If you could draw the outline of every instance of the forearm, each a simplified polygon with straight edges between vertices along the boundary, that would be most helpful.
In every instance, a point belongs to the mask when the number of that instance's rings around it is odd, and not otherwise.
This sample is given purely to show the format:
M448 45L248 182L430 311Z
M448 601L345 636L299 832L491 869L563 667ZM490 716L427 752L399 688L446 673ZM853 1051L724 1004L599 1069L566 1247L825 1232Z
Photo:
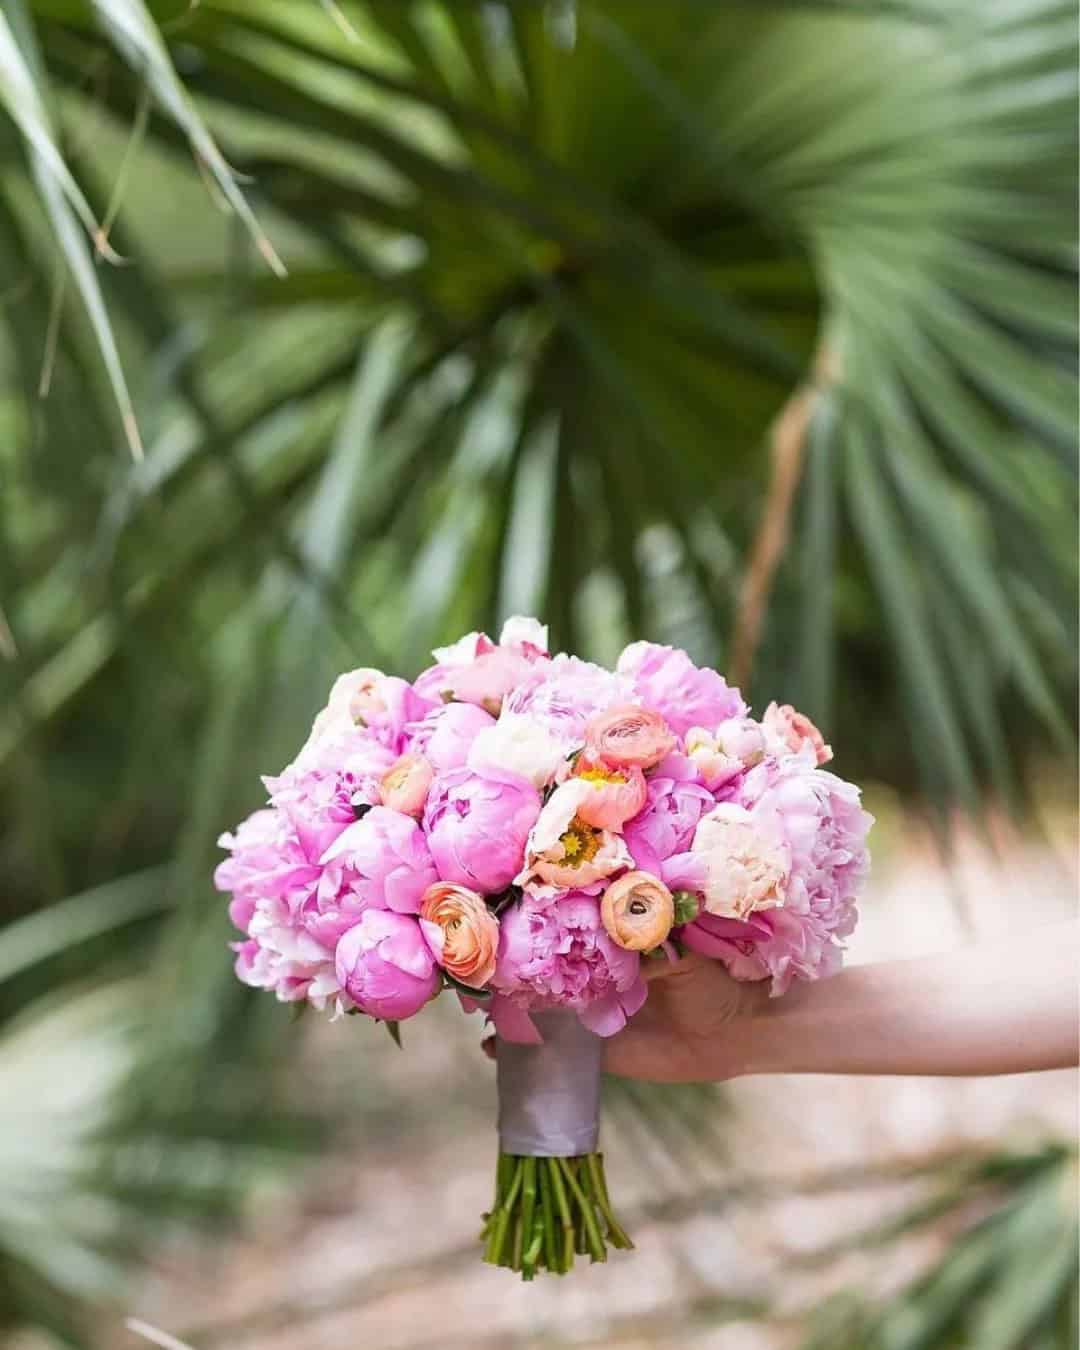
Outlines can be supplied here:
M782 998L759 1001L747 1027L745 1073L821 1073L944 1075L989 1075L1057 1068L1076 1064L1078 1047L1078 924L1070 922L1028 931L1022 937L931 958L851 968L821 983L796 985Z

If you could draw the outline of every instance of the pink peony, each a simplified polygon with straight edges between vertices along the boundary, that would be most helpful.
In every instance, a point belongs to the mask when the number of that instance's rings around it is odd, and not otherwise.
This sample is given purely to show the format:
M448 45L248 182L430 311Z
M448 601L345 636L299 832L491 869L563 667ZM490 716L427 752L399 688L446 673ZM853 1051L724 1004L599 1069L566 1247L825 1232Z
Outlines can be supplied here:
M524 868L514 879L516 884L529 888L553 887L579 890L632 865L632 859L621 837L613 832L588 825L577 813L582 802L592 797L592 785L575 777L557 788L542 809L528 838Z
M584 750L576 759L573 770L573 780L586 785L587 791L580 795L576 814L589 826L619 832L630 818L636 816L645 804L647 793L646 779L638 766L614 766Z
M408 747L410 751L423 754L439 774L464 766L467 762L472 744L478 735L495 724L492 716L481 708L468 703L450 703L438 706L420 722L411 724L407 731Z
M568 1009L576 1012L583 1023L598 1035L609 1036L620 1030L646 999L646 985L641 976L639 954L618 947L603 928L598 900L574 892L543 902L526 895L501 916L499 951L492 987L498 992L490 1010L499 1034L509 1040L539 1039L527 1016L529 1010Z
M773 748L781 753L800 753L805 749L811 751L817 764L821 766L833 758L833 751L825 742L821 733L811 720L788 704L781 705L771 701L763 717L763 726Z
M287 818L275 809L262 809L253 813L232 832L223 833L217 841L220 847L230 850L230 856L219 863L214 873L214 883L218 890L232 893L229 911L231 922L245 933L257 902L266 897L275 898L304 894L318 879L321 869L306 854Z
M482 894L497 894L510 885L521 864L526 839L540 812L540 797L533 785L517 774L487 767L477 770L462 768L436 778L429 795L423 824L440 879L464 885Z
M624 827L624 838L637 867L656 875L660 874L662 863L672 855L688 849L699 820L716 805L713 797L701 784L690 778L679 779L664 773L664 763L648 782L646 806Z
M406 914L417 914L423 892L439 878L419 824L408 816L382 806L375 806L340 834L321 859L325 869L320 888L347 891L343 906L348 912L357 913L370 908L387 909Z
M738 978L771 977L773 994L782 994L794 978L812 979L833 973L841 963L842 941L855 927L857 893L870 864L865 837L873 818L860 807L858 789L799 756L767 761L741 778L736 799L758 827L784 842L790 861L783 906L751 913L745 923L706 913L680 931L687 946L724 961ZM691 853L672 858L664 867L663 878L672 889L695 889Z
M547 629L536 621L518 616L506 621L497 646L483 633L471 633L452 646L435 650L436 665L423 672L416 682L415 688L425 696L477 705L497 716L506 695L534 674L534 668L547 664Z
M682 736L692 727L715 727L730 718L745 716L747 709L737 689L732 689L716 671L696 667L684 651L646 642L637 642L625 648L618 661L617 672L631 680L635 695L646 705L659 711L673 731Z
M333 1001L339 1013L344 1007L333 966L333 948L339 929L329 934L329 946L317 923L309 923L309 916L319 919L316 893L322 870L308 860L286 816L274 809L255 812L231 834L224 834L218 842L231 850L231 856L218 865L214 878L217 888L234 892L228 909L231 921L245 934L245 940L233 944L236 974L245 984L274 992L280 1001L308 1000L320 1010Z
M398 758L380 781L380 791L381 801L384 806L411 816L418 817L422 814L434 773L432 764L421 754L406 753Z
M288 1002L306 1000L322 1011L333 1001L338 1014L349 1006L347 997L342 997L334 965L333 947L328 947L297 921L283 902L266 900L257 906L248 926L248 939L232 944L236 956L234 968L237 976L243 983L275 993L279 1001Z
M380 1020L403 1020L416 1014L441 988L441 975L416 918L384 910L366 910L338 943L334 954L337 980L360 1010Z
M585 725L591 716L615 704L629 702L632 691L630 681L594 664L561 653L545 663L534 666L528 680L517 687L507 698L504 707L505 714L526 716L539 725L568 753L580 749L584 741Z

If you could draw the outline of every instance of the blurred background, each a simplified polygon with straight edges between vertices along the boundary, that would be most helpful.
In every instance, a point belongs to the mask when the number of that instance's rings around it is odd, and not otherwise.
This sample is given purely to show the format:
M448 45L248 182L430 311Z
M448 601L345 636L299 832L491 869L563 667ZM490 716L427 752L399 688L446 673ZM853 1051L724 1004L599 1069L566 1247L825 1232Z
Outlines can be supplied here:
M606 662L632 637L675 643L727 672L755 705L790 699L816 719L877 817L874 872L851 959L889 959L1015 934L1019 960L1039 960L1038 924L1075 912L1076 550L1076 10L1054 0L547 0L3 0L0 30L0 1341L16 1350L144 1345L123 1323L133 1315L197 1348L680 1346L704 1350L1070 1350L1077 1343L1076 1075L963 1082L765 1079L688 1092L608 1085L608 1169L641 1248L633 1257L526 1288L480 1264L474 1236L494 1161L493 1088L477 1025L440 1001L396 1049L378 1028L303 1020L233 980L224 905L209 885L219 833L261 802L260 777L290 760L336 671L363 664L415 674L431 646L519 611L543 616L557 646Z

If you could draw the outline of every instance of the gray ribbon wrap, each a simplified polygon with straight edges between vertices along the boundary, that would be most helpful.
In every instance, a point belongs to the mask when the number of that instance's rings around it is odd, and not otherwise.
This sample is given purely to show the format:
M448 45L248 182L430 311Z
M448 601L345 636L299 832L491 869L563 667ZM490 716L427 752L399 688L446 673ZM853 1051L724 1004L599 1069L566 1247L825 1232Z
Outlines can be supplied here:
M601 1039L582 1025L574 1013L549 1012L531 1014L544 1043L538 1046L515 1044L497 1037L496 1046L499 1106L498 1127L502 1153L536 1157L570 1157L595 1152L598 1139L602 1044Z

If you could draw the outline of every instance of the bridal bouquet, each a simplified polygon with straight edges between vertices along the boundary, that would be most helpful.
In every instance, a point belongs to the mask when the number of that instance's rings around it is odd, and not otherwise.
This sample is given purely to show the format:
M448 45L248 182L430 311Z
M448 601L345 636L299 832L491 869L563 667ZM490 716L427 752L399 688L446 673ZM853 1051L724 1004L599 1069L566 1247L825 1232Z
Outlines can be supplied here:
M386 1021L393 1032L445 989L456 992L468 1010L485 1009L496 1031L500 1145L494 1203L484 1222L485 1259L532 1277L538 1268L564 1274L578 1252L603 1261L607 1248L632 1246L613 1213L597 1141L602 1039L618 1032L647 999L642 960L666 960L689 948L722 962L737 980L768 980L778 996L796 979L815 979L838 968L868 860L864 841L871 818L860 807L858 790L822 768L832 753L808 718L774 702L757 721L719 673L696 667L683 651L640 641L625 648L613 672L567 654L548 655L546 629L533 619L513 618L496 643L476 632L434 653L436 663L411 682L367 668L341 675L295 762L265 782L270 802L219 841L231 854L216 870L216 885L231 894L230 917L245 936L234 945L238 978L283 1000Z

